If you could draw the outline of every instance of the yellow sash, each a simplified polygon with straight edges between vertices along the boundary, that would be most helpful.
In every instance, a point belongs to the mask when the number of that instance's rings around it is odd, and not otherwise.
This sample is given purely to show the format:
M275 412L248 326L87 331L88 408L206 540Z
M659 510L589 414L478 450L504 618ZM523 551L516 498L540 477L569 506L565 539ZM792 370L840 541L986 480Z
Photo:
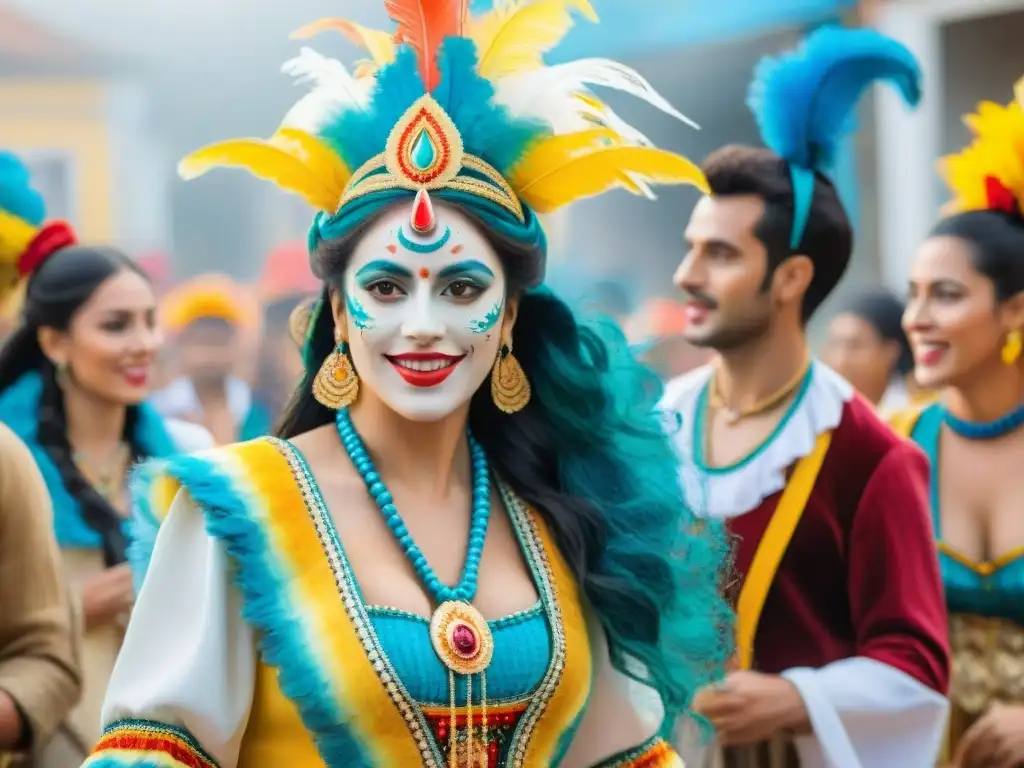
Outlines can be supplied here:
M798 462L757 548L740 593L737 608L737 661L740 669L752 668L754 640L763 606L779 565L806 506L831 442L832 432L825 432L819 436L811 453Z

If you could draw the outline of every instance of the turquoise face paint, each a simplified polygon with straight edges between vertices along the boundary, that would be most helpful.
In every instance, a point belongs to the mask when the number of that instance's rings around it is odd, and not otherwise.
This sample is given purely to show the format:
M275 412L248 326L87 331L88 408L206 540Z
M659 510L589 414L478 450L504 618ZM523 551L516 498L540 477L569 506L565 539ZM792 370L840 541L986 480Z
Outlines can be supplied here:
M469 322L469 328L473 333L480 334L490 331L497 323L501 317L502 313L502 307L501 303L495 303L489 312L481 319L475 319Z
M397 263L385 260L374 260L359 269L355 276L356 283L365 290L372 283L381 279L412 279L413 275L409 269Z
M465 260L450 265L440 270L437 276L439 280L448 279L456 277L479 277L487 280L487 286L495 279L494 272L482 262L474 260Z
M415 253L424 254L432 253L441 249L448 241L451 235L451 231L450 227L446 226L444 231L440 238L432 242L426 243L420 243L409 240L400 226L397 235L398 240L401 246L407 250Z
M356 328L362 331L372 329L374 322L373 318L356 298L346 291L345 295L346 309L348 314Z

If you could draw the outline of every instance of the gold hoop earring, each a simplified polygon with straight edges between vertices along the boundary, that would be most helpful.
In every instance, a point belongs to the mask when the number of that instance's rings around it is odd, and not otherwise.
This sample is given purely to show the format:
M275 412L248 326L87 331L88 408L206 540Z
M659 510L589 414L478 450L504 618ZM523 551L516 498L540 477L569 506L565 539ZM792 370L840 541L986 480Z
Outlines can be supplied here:
M359 379L350 360L348 342L342 342L324 361L313 382L312 393L317 402L332 410L338 410L349 406L357 400L359 388Z
M1024 342L1021 331L1017 330L1013 330L1007 334L1007 337L1001 352L1003 362L1008 366L1014 365L1019 359L1024 348Z
M492 370L491 377L491 392L493 401L497 408L508 415L521 411L527 405L530 400L532 392L530 384L526 375L518 361L512 354L510 347L506 344L502 344Z

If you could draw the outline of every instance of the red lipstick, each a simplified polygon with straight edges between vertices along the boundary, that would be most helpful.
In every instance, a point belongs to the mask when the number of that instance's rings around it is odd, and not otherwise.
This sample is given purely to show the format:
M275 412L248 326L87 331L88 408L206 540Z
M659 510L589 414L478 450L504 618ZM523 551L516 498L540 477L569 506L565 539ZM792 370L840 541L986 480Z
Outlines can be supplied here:
M448 378L465 356L454 356L432 352L422 353L407 353L391 356L385 356L402 378L410 385L425 388L439 385Z

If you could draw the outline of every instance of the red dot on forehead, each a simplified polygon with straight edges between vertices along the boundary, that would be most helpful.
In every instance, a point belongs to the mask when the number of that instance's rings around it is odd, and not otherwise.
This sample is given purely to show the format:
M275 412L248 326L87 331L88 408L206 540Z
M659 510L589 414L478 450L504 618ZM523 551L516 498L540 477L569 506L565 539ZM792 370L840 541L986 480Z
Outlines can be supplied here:
M430 277L430 272L428 268L422 267L419 271L419 275L421 279L426 279Z
M456 254L460 253L463 249L463 245L459 244L456 245L451 248L451 254Z
M390 244L386 246L386 250L387 250L394 255L397 251L397 246L393 244Z

